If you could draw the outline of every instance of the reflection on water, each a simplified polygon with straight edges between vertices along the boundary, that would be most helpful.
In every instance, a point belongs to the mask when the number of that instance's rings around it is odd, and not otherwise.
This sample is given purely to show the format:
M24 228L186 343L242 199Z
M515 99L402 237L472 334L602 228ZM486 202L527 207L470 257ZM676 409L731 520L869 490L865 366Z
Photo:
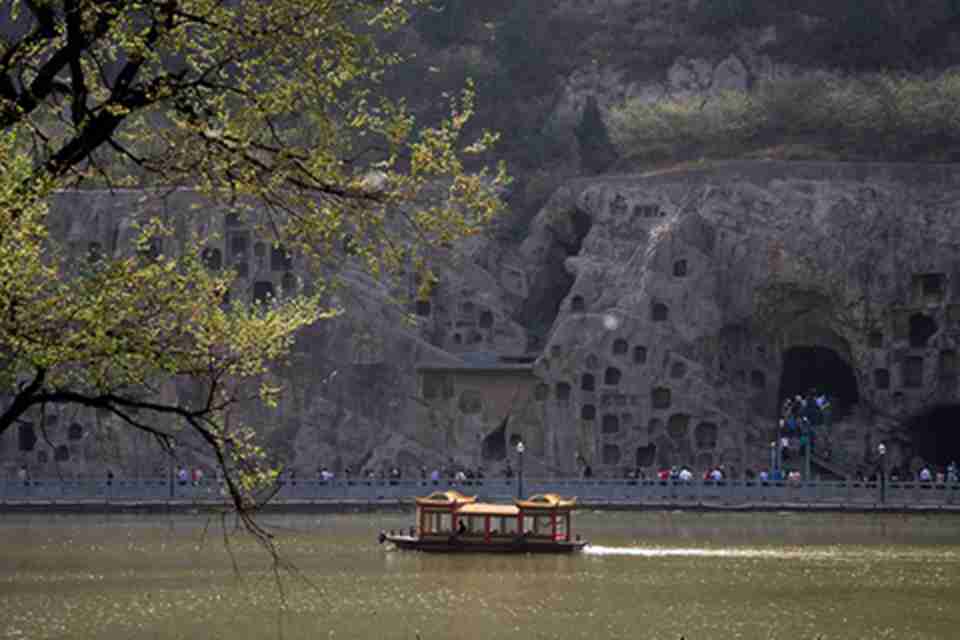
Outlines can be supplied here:
M593 542L582 555L438 555L388 551L374 542L378 529L407 527L409 515L297 516L270 518L288 558L300 573L283 581L283 598L265 555L249 540L234 534L230 544L242 572L235 576L219 525L201 517L5 516L0 521L0 639L89 638L116 640L123 638L363 638L680 638L908 638L912 640L960 637L960 519L954 517L788 514L580 513L577 529Z

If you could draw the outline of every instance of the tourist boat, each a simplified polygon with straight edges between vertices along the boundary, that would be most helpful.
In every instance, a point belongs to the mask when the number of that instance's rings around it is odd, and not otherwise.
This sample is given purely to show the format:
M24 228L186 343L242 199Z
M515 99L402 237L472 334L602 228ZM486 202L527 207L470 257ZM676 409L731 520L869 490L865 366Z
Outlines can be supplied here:
M433 552L521 552L569 553L582 550L588 543L578 535L573 540L571 528L571 513L576 507L576 499L565 499L555 494L537 494L525 500L515 500L514 504L494 504L477 502L475 497L466 496L454 490L435 492L428 496L416 499L416 526L410 528L409 534L393 532L381 532L379 542L391 543L400 549Z

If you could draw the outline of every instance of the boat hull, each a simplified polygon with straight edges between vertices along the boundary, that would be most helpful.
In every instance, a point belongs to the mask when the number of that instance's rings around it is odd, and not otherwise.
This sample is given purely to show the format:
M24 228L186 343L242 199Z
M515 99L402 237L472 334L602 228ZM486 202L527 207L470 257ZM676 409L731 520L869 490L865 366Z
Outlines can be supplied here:
M441 537L422 538L394 535L386 535L383 541L392 543L397 549L444 553L468 553L472 552L491 553L572 553L581 551L588 543L584 541L570 541L532 540L523 538L496 540L471 539L453 536L445 538Z

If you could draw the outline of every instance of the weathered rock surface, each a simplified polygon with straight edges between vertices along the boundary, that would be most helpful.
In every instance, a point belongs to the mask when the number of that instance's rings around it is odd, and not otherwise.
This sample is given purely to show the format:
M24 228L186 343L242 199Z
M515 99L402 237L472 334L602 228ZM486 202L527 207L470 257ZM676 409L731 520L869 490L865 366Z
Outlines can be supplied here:
M601 177L572 183L559 190L537 217L519 251L485 241L471 243L450 259L432 299L400 308L387 302L396 293L347 267L352 294L346 315L310 328L277 375L289 391L276 411L247 407L238 417L261 427L267 442L288 465L311 477L319 466L378 470L397 464L410 474L422 466L485 466L491 473L515 458L511 446L523 440L530 473L573 473L586 463L603 474L675 464L765 466L782 396L819 385L834 396L838 415L828 442L840 470L870 470L879 441L888 444L890 465L914 465L960 454L952 422L960 418L957 351L960 335L960 166L733 162L656 174ZM108 464L122 473L150 473L165 463L147 442L132 438L103 416L72 410L32 418L35 432L44 418L51 445L40 439L27 451L16 428L0 438L0 459L9 471L26 462L37 474L96 472ZM91 248L120 252L132 241L136 209L145 207L177 220L181 238L196 218L194 194L179 192L159 205L141 194L65 193L57 204L55 233L78 258ZM299 260L276 256L251 228L212 209L200 219L218 234L221 263L240 271L234 295L254 297L258 292L311 286ZM172 387L163 393L189 394L192 390Z
M894 449L888 461L895 464L935 454L916 430L941 428L916 419L936 405L956 403L960 272L957 249L960 238L960 168L947 166L735 162L656 175L605 177L562 188L538 217L524 246L531 281L546 287L561 266L575 276L535 371L551 389L544 405L546 456L570 472L577 454L597 468L678 464L756 466L766 463L782 388L818 384L834 395L847 418L835 427L836 446L857 462L871 462L875 445L884 440ZM838 355L840 364L824 368L790 355L814 351ZM563 247L581 247L560 264Z

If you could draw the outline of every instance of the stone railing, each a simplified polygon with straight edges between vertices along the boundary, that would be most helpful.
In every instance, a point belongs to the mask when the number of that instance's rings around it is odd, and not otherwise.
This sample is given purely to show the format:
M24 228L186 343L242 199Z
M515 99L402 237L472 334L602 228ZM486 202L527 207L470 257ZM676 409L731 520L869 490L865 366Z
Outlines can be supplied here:
M960 506L960 483L884 482L844 481L832 482L746 481L742 480L677 482L653 480L595 480L548 478L524 478L522 489L516 478L476 480L460 482L420 480L289 480L278 485L273 501L282 504L321 502L362 502L409 501L414 497L452 488L484 500L509 501L522 491L524 496L549 492L578 497L583 504L692 505L703 504L737 506L772 504L833 505L837 506L880 505L911 507ZM164 478L103 480L99 479L62 480L58 479L0 480L0 501L10 504L24 503L59 504L102 502L157 504L168 503L212 504L223 500L223 489L214 482L180 484Z

